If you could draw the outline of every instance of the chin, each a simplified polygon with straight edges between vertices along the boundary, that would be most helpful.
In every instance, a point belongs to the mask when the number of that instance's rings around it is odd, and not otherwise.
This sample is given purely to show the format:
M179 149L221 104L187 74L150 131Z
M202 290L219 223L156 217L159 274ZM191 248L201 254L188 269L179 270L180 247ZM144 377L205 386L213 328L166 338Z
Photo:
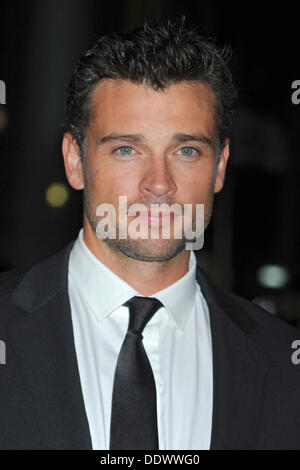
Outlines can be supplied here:
M118 252L122 255L132 259L151 262L160 262L167 261L173 258L184 250L186 242L184 239L174 240L133 240L107 239L103 241L116 252Z

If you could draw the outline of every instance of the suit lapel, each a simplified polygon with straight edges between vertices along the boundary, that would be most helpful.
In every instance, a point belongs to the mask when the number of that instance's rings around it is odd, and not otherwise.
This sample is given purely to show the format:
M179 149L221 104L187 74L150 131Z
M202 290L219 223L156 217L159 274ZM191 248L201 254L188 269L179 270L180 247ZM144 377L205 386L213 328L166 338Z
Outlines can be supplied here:
M91 449L92 447L81 387L74 340L70 304L68 294L68 260L73 241L66 248L49 259L31 268L12 295L12 301L23 310L23 319L10 328L10 333L20 366L31 393L46 447L50 449Z
M213 412L211 442L211 449L254 449L258 438L260 418L263 404L264 381L268 367L266 356L253 341L252 336L255 331L257 324L231 297L211 284L204 273L198 268L197 279L209 307L212 338L213 362Z

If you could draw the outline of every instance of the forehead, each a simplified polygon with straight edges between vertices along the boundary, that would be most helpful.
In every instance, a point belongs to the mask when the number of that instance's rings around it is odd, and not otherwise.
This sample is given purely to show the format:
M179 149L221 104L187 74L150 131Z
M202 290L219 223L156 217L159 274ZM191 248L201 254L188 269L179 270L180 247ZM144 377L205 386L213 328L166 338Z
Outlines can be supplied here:
M148 133L159 131L167 133L186 132L203 132L213 139L215 135L215 120L216 110L214 94L208 86L202 83L186 81L170 85L161 91L157 91L150 87L125 80L119 80L105 79L97 85L92 95L90 114L90 127L96 128L99 133L104 133L118 131Z

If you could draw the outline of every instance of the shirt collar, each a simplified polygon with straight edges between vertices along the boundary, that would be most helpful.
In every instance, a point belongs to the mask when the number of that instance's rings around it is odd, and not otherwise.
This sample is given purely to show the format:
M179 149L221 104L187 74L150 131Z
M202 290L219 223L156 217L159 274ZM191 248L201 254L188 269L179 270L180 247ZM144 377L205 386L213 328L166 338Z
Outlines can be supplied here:
M141 294L118 276L99 260L89 249L85 243L83 237L83 229L82 227L70 253L69 268L69 273L76 286L84 300L88 304L98 322L100 322L108 315L121 306L132 297ZM151 297L155 297L161 301L173 322L183 331L188 317L194 305L197 285L196 276L196 266L197 264L195 254L191 251L190 256L188 272L181 278L171 285L164 289L153 294Z
M197 285L196 276L196 268L197 264L196 257L193 251L190 251L189 269L185 275L166 288L153 294L151 297L155 297L163 303L170 316L179 328L184 332L185 325L195 303Z

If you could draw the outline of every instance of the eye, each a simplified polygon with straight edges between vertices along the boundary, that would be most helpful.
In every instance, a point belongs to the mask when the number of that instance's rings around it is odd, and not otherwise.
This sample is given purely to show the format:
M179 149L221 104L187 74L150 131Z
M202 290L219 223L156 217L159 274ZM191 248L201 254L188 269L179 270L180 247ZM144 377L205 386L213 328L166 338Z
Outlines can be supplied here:
M123 146L116 148L113 152L117 154L124 155L131 155L135 153L136 153L132 147L128 146Z
M200 151L195 148L190 146L185 146L181 148L175 153L181 152L180 153L180 155L188 157L193 157L199 155Z

